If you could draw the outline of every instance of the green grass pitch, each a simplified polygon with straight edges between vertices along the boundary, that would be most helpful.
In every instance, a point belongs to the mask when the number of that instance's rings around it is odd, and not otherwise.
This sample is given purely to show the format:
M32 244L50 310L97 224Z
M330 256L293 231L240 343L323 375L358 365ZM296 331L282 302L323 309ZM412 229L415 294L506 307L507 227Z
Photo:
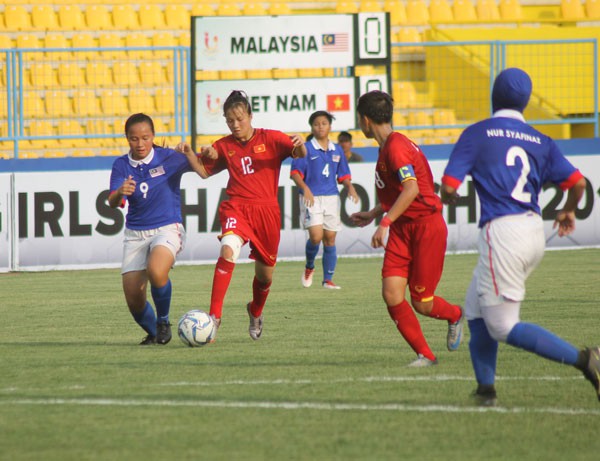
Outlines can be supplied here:
M381 258L340 258L335 279L343 290L323 290L317 282L309 290L300 286L303 262L279 262L265 313L265 325L262 340L254 342L248 337L245 305L251 295L253 264L238 264L225 303L223 321L216 343L202 348L186 348L175 335L168 346L138 347L143 334L126 311L118 269L0 274L0 460L360 460L597 460L600 452L600 406L589 383L572 367L563 366L501 344L497 385L500 405L493 409L475 407L469 396L475 387L468 350L469 329L458 353L445 351L446 322L420 317L424 333L439 359L439 366L418 371L405 366L415 357L390 320L380 295ZM549 251L528 282L527 298L522 307L522 319L544 326L578 346L600 344L600 249ZM189 308L208 309L213 265L175 267L171 274L174 288L171 317L172 324ZM462 304L477 255L448 255L438 295ZM320 281L321 269L318 264L315 280Z

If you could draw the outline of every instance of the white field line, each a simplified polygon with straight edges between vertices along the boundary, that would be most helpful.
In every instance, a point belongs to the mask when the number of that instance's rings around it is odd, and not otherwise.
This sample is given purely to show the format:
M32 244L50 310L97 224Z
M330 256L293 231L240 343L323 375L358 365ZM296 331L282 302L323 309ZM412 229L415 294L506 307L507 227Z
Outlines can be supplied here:
M552 414L570 416L600 416L600 410L569 408L561 408L487 407L440 405L373 404L345 403L295 402L279 402L259 401L255 402L241 401L163 400L141 399L78 399L46 398L44 399L16 399L0 400L0 405L34 405L38 406L67 405L90 406L127 407L186 407L242 409L293 410L338 411L391 412L444 413L489 413L512 414Z

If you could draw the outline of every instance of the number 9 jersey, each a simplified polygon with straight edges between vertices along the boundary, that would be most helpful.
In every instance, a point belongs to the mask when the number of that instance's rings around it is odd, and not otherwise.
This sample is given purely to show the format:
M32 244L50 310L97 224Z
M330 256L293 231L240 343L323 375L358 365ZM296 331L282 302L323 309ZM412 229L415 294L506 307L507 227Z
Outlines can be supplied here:
M457 189L467 175L471 175L480 200L481 212L479 227L495 218L532 211L540 215L539 194L544 184L550 182L558 185L561 189L568 190L583 176L563 155L554 141L527 124L521 113L510 109L503 109L494 113L494 116L469 126L461 135L451 154L442 179L442 183Z

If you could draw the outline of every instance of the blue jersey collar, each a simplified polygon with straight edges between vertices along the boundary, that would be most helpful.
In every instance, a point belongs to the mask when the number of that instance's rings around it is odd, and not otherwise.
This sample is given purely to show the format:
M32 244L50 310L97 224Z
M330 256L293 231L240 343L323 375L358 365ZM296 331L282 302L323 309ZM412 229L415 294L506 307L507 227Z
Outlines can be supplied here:
M315 150L319 150L323 151L323 149L319 143L315 138L312 138L311 141L310 141ZM328 151L332 151L335 150L335 146L333 142L329 140L328 141Z
M137 168L139 165L144 164L149 165L153 159L154 153L154 148L152 148L148 156L143 159L139 160L136 160L132 158L131 152L132 151L128 152L128 159L130 164L133 168Z
M516 110L508 109L501 109L495 112L494 111L493 117L503 117L516 119L525 122L525 119L522 113Z

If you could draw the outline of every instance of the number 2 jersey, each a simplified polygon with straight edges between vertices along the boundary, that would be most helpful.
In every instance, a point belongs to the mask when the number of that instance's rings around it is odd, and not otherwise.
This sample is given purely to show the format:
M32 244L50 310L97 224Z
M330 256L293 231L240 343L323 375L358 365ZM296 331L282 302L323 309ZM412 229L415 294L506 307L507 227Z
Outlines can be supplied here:
M378 199L384 211L387 212L393 206L403 189L403 183L410 180L416 180L419 188L419 194L397 220L398 222L413 220L441 212L442 204L439 196L435 193L432 173L427 159L419 147L405 136L397 132L392 132L388 137L384 145L380 148L376 166L376 175L375 182Z
M526 123L521 113L514 110L504 109L496 112L494 116L469 126L461 135L452 152L441 183L457 189L463 181L466 175L471 175L480 200L481 212L479 227L497 217L523 213L530 210L540 214L539 194L544 184L550 182L558 185L563 190L567 190L580 180L582 174L563 156L555 142Z
M294 146L289 136L279 131L264 129L255 129L252 138L244 143L237 140L231 135L221 138L212 145L218 151L218 158L214 160L203 158L202 162L209 175L215 174L225 169L229 171L230 176L226 191L230 199L235 200L268 205L277 204L279 177L282 162L293 153Z

